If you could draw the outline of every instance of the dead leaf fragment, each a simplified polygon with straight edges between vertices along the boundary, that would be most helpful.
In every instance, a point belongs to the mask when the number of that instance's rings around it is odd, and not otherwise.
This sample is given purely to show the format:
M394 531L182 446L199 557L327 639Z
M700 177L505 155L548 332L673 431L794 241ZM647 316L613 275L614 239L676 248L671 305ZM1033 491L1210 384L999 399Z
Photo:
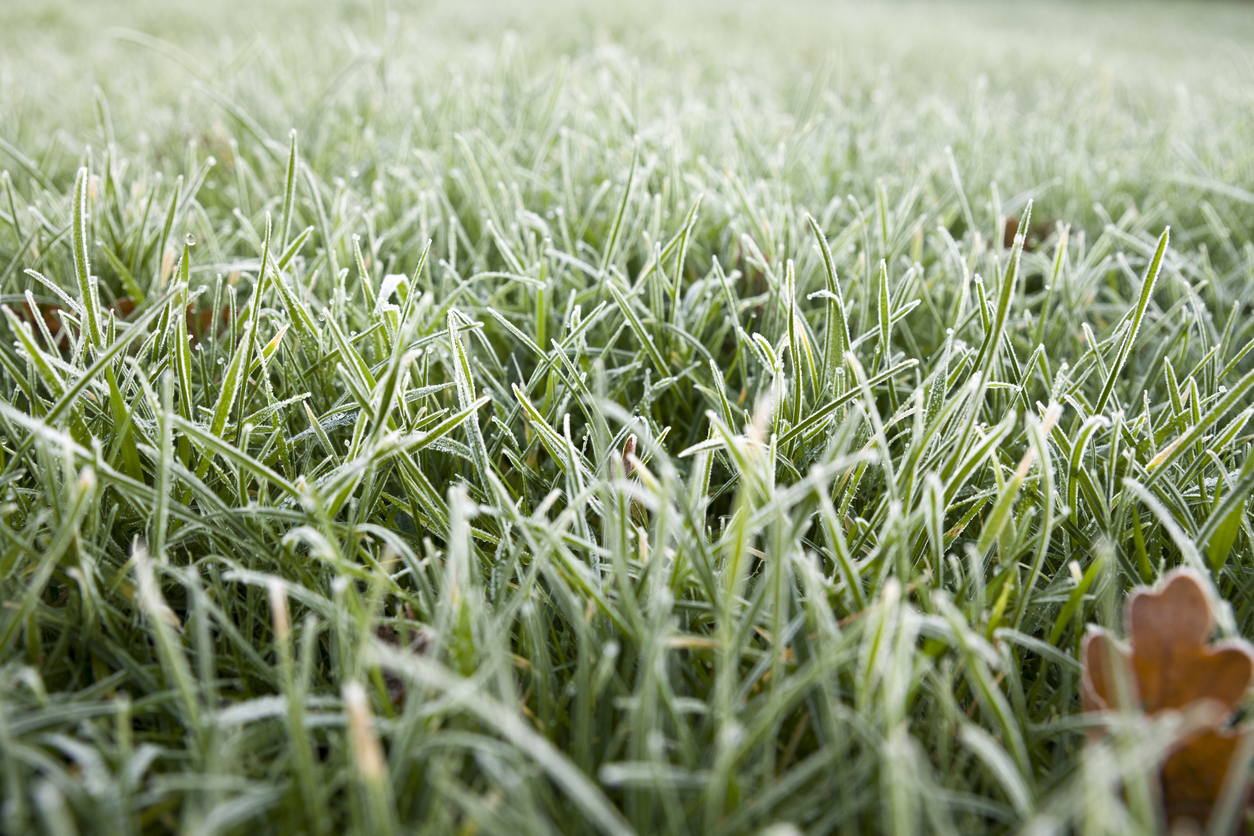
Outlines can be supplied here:
M1204 825L1220 792L1238 741L1238 733L1227 728L1234 712L1254 680L1254 647L1240 638L1207 644L1216 623L1204 586L1194 571L1178 570L1167 575L1158 589L1138 588L1124 607L1130 650L1104 630L1093 628L1086 638L1082 653L1084 664L1082 699L1085 712L1122 708L1143 710L1147 714L1208 708L1213 719L1198 732L1184 739L1162 766L1162 788L1167 817L1171 823L1188 819Z
M409 635L407 647L410 652L420 656L425 654L433 637L427 629L419 626L412 605L405 603L402 621L405 627L404 632ZM382 671L389 698L393 705L398 707L404 702L406 694L405 682L399 674L390 668L384 667ZM396 647L402 647L402 633L391 625L381 624L376 626L376 636L386 644Z

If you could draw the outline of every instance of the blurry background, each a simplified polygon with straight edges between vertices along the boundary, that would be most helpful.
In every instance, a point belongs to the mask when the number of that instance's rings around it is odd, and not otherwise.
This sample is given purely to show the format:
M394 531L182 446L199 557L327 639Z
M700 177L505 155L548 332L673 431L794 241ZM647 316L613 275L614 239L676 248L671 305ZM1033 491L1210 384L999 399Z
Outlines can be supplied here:
M481 106L480 91L508 101L515 129L543 117L576 131L587 108L612 116L629 129L601 138L612 146L636 136L673 143L680 158L701 154L714 166L733 165L749 180L772 169L821 205L832 195L861 191L866 175L911 182L920 171L944 164L944 148L951 145L969 190L983 195L992 180L1009 194L1044 185L1042 209L1078 221L1095 201L1178 199L1182 187L1224 202L1254 185L1248 138L1254 135L1254 14L1245 3L897 2L853 5L813 2L622 3L561 0L546 3L174 2L6 0L0 7L0 137L64 179L76 166L86 144L103 145L106 131L131 154L149 147L154 166L192 140L224 159L226 134L282 141L293 126L334 177L366 172L377 160L404 158L403 145L439 145L423 118L439 112L441 132L500 129L501 112ZM548 101L548 83L569 58L558 100ZM0 152L0 165L20 174L11 153ZM111 128L101 121L99 101L107 103Z

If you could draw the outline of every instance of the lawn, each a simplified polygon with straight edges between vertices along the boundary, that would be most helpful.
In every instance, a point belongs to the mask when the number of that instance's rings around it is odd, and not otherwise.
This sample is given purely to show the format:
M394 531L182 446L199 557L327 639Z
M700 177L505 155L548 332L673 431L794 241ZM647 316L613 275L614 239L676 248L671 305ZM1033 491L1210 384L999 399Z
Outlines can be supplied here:
M1122 635L1124 598L1181 566L1203 580L1221 638L1254 637L1254 534L1246 508L1254 483L1254 16L1242 3L723 2L166 2L6 0L0 21L0 832L253 834L1160 833L1166 826L1158 768L1189 731L1189 715L1082 711L1082 642L1095 625ZM1209 833L1237 832L1240 804L1216 807ZM1226 799L1240 801L1248 769L1232 769Z

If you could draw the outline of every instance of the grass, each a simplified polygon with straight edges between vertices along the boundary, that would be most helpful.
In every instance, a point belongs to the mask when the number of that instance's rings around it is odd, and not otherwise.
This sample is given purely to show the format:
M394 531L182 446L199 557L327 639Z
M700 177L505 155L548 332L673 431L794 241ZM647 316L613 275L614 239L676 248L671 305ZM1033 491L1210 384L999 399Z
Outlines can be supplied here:
M1124 593L1182 564L1201 571L1220 602L1220 634L1254 636L1254 535L1245 508L1254 478L1247 421L1254 412L1254 178L1247 13L1220 5L899 5L854 11L815 5L619 9L558 1L541 7L219 6L7 4L0 19L0 300L6 308L0 382L0 830L11 833L493 833L1157 832L1153 772L1176 733L1167 721L1128 716L1104 742L1085 745L1077 654L1088 623L1115 627Z

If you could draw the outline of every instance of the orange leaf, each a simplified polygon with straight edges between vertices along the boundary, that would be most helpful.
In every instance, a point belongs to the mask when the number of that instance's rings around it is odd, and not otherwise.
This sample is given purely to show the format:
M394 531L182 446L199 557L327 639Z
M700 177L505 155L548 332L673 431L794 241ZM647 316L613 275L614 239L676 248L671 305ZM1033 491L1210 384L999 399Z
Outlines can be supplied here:
M1163 798L1169 823L1188 818L1204 824L1220 792L1239 736L1225 727L1254 679L1254 647L1240 638L1208 645L1215 623L1206 591L1195 572L1180 569L1167 575L1159 589L1137 588L1126 602L1125 611L1130 651L1105 631L1094 627L1086 638L1082 654L1084 665L1082 700L1085 711L1138 708L1151 715L1170 710L1178 711L1210 704L1213 721L1179 743L1162 767Z

